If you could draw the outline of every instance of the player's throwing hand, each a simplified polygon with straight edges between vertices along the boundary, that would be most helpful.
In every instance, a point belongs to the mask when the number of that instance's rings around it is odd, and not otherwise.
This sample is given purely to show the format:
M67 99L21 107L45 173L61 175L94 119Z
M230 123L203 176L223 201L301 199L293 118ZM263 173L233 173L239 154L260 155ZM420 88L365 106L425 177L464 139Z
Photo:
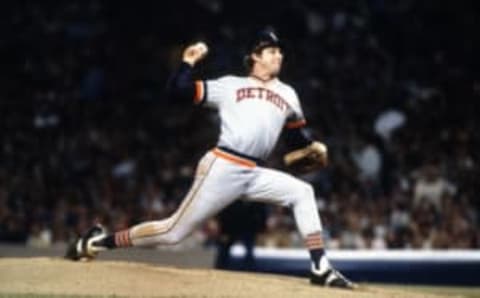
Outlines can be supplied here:
M184 50L183 55L183 61L193 66L199 61L205 57L208 52L208 46L203 42L199 42L189 46Z

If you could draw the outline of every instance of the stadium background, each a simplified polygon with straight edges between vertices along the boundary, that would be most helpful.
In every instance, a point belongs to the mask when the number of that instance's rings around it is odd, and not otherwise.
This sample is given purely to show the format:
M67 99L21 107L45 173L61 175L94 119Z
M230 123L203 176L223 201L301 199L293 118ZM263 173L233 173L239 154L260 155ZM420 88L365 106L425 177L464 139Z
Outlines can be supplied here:
M286 64L281 76L298 90L313 135L327 143L331 153L331 164L327 170L303 177L315 187L328 248L353 249L478 249L480 245L479 213L479 114L480 79L478 75L479 7L474 1L449 2L400 0L396 1L251 1L233 2L210 0L169 2L147 1L119 3L111 1L26 1L2 3L0 94L0 241L36 247L62 246L95 221L100 221L114 231L139 222L164 217L173 212L187 191L198 157L215 145L218 120L214 113L170 100L164 95L164 87L170 73L178 63L183 46L192 41L205 39L211 48L210 56L199 67L199 74L205 77L215 77L228 73L243 73L242 63L246 42L258 28L272 24L287 43ZM286 209L266 207L257 245L271 247L302 247L292 219ZM212 218L179 248L213 246L219 238L219 222ZM284 149L282 142L269 162L270 166L280 168Z

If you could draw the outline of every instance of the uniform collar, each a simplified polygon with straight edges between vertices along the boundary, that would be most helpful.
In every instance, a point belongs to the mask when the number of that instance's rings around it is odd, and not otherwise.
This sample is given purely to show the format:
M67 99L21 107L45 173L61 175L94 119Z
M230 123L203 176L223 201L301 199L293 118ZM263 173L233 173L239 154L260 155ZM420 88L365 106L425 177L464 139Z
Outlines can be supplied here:
M263 85L270 85L276 83L278 80L278 78L276 77L273 78L268 80L265 80L254 75L250 74L249 77L250 78L253 80L258 82L262 84Z

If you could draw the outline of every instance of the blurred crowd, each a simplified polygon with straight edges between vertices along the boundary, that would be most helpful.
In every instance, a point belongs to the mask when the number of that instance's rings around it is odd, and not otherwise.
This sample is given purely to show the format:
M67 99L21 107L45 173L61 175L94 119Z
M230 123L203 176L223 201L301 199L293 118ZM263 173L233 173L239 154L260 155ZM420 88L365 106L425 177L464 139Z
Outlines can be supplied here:
M179 61L182 48L190 41L206 40L212 49L208 58L198 66L198 76L209 78L231 73L241 74L246 40L265 25L273 25L287 44L285 63L281 78L295 87L300 96L312 136L328 144L331 162L327 169L300 177L314 185L328 248L371 249L404 248L480 248L479 214L480 80L477 72L480 39L477 33L480 10L474 1L454 2L364 0L360 1L242 1L202 0L173 3L161 1L117 2L95 0L50 2L25 0L2 4L0 89L0 242L23 243L34 246L63 245L96 221L114 231L140 222L166 217L176 209L189 188L197 160L217 143L218 119L214 112L170 100L164 93L165 83ZM264 205L265 211L257 239L257 245L279 247L303 246L289 209ZM221 221L214 217L201 226L184 245L200 245L214 241L221 233ZM284 170L281 159L286 147L282 140L267 165Z

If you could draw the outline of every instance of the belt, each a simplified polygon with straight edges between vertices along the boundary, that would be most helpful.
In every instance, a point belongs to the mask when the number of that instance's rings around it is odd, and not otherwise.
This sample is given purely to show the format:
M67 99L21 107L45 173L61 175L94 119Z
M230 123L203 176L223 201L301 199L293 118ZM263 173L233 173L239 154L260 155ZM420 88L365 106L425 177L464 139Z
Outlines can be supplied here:
M232 149L228 148L224 146L219 146L214 149L213 148L213 153L217 156L238 164L249 167L254 167L258 165L261 166L265 164L265 162L261 159L250 156L236 151Z

